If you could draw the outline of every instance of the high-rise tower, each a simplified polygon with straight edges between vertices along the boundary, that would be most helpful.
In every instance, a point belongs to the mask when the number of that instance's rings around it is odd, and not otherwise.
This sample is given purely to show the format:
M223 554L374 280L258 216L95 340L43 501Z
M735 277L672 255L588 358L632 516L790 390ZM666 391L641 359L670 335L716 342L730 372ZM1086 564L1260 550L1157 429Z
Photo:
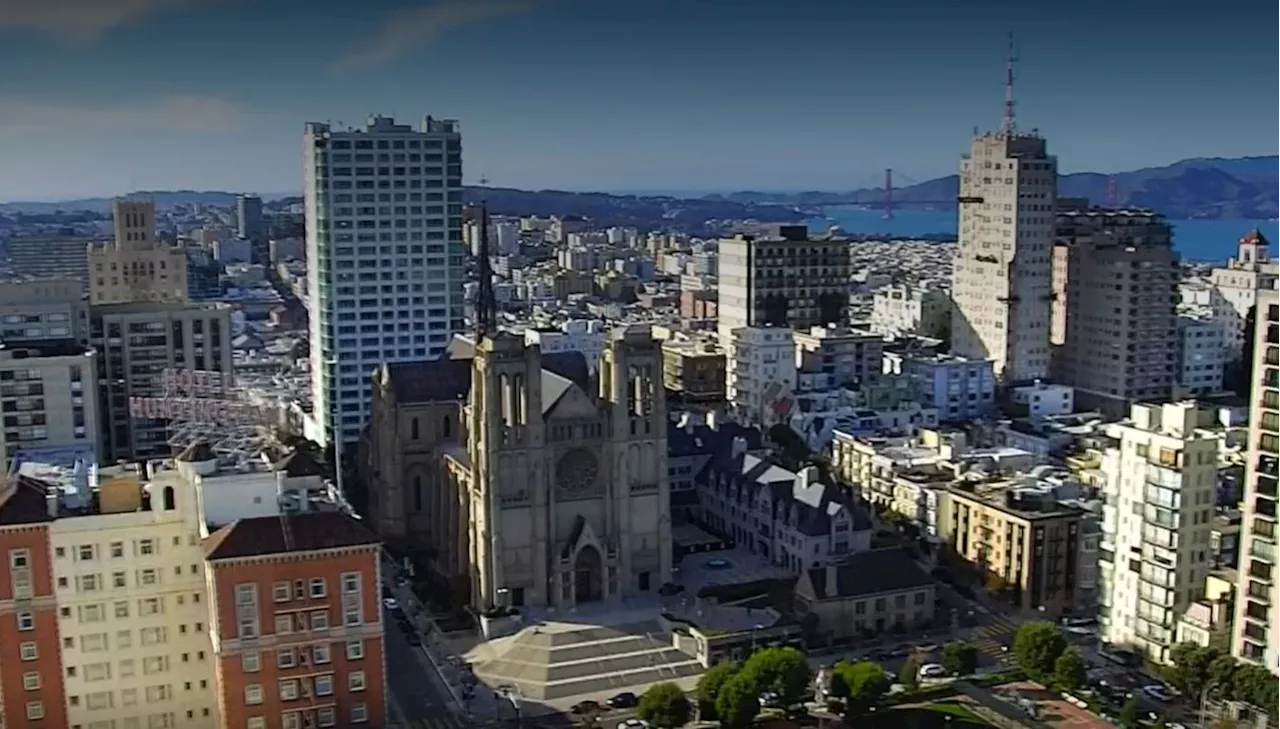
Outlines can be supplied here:
M437 358L463 325L463 280L461 135L457 121L425 118L418 129L375 115L362 128L338 130L325 123L307 123L304 136L306 222L313 408L327 444L339 429L343 442L355 441L368 414L372 372L381 363Z
M1019 132L1014 115L1013 86L1014 58L1011 47L1007 67L1004 120L999 131L979 134L972 141L970 153L962 160L960 175L959 243L953 274L952 352L965 357L994 360L996 374L1006 383L1024 382L1048 376L1051 302L1052 245L1054 236L1057 171L1056 158L1048 154L1045 139L1035 132Z

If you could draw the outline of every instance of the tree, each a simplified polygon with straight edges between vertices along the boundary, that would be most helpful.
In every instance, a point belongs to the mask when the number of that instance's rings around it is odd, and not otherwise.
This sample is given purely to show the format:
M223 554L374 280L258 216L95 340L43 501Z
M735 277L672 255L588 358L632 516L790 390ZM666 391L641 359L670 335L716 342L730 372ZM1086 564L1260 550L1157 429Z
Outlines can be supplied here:
M757 650L744 664L741 673L753 682L757 695L764 692L776 693L786 707L800 702L810 678L809 668L804 655L794 648L786 647L774 647Z
M1173 686L1189 696L1198 696L1211 681L1210 667L1215 660L1223 655L1222 651L1213 647L1205 647L1194 643L1187 642L1176 645L1170 649L1170 660L1172 665L1165 667L1163 675Z
M715 702L715 710L721 726L727 729L749 729L760 711L760 706L754 684L750 677L739 672L722 685Z
M1275 677L1265 668L1258 665L1240 663L1237 667L1234 674L1236 697L1266 711L1270 715L1275 716L1277 709L1277 693L1278 685Z
M949 674L960 676L971 674L977 669L979 654L977 649L970 644L963 641L953 641L946 644L943 649L941 664Z
M682 689L674 683L667 682L653 685L646 690L639 700L636 711L638 717L659 729L675 729L688 723L691 717L691 706Z
M704 720L714 720L718 718L716 711L717 701L722 688L740 671L740 665L734 662L722 662L712 666L709 670L700 677L696 685L695 694L698 703L700 718Z
M1219 695L1228 700L1233 700L1237 698L1235 676L1237 668L1237 663L1230 655L1220 655L1212 660L1208 667L1209 679Z
M865 661L856 663L841 662L834 668L832 676L832 690L836 696L846 699L847 715L856 715L864 712L876 703L890 688L890 682L881 666L873 662Z
M1124 729L1136 729L1140 726L1139 719L1139 709L1136 697L1131 696L1122 707L1117 718L1118 725Z
M917 655L913 653L906 658L899 672L899 682L909 691L915 690L919 685L919 671L921 662Z
M1045 621L1036 621L1023 624L1017 631L1014 642L1014 656L1018 666L1031 678L1041 683L1046 683L1054 670L1056 660L1066 648L1066 642L1058 629L1053 623Z
M1085 683L1087 676L1087 666L1076 646L1068 646L1058 657L1055 661L1053 674L1054 682L1063 689L1069 691L1075 690Z

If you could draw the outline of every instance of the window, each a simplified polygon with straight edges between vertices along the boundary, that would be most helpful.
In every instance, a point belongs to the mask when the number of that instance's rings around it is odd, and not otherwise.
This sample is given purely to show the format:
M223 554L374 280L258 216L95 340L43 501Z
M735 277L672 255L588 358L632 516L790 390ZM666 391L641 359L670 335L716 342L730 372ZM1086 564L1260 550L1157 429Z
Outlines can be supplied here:
M138 555L145 556L151 556L157 554L157 547L155 539L142 539L136 541L136 550Z
M281 700L294 700L298 698L299 692L298 684L296 679L285 679L278 682L279 693Z
M336 725L336 709L332 706L317 708L316 718L318 727L332 727Z
M137 689L133 688L122 689L122 706L131 706L136 705L138 699L137 694Z
M312 649L312 662L317 665L323 665L331 662L330 645L325 643L315 645Z
M35 625L35 621L33 613L24 611L17 614L17 625L19 631L30 631L34 629Z
M77 559L81 561L91 561L95 559L95 545L79 545L77 548Z
M167 632L165 626L155 626L141 629L140 633L140 637L142 645L152 645L167 643Z
M34 642L24 642L20 644L20 658L24 661L32 661L38 659L38 653L37 644Z
M353 671L348 674L348 690L352 692L356 692L365 690L365 676L363 671Z
M145 697L148 702L158 702L170 699L170 690L168 685L154 685L146 688Z
M265 717L257 716L247 718L246 729L266 729L266 722Z
M143 673L148 675L168 671L168 656L152 656L143 659Z
M12 569L24 569L30 567L30 554L28 549L11 549L9 552L10 565Z
M118 675L121 677L131 677L136 674L134 659L124 659L119 662L118 669Z
M76 577L77 590L84 592L98 591L101 587L100 576L95 574L89 574Z
M38 701L31 701L26 703L26 716L28 720L38 720L44 718L44 710L42 702Z
M317 632L327 630L329 627L327 611L312 611L310 615L312 630Z
M108 638L106 633L95 633L81 636L80 641L80 647L81 651L86 653L101 652L108 649Z
M293 625L294 619L292 614L275 615L275 633L280 634L288 634L293 632Z
M146 616L159 614L163 612L163 604L160 598L153 597L139 600L139 615Z
M276 582L273 586L273 602L285 602L289 600L291 595L290 586L288 582Z
M366 704L362 702L352 703L350 713L352 723L364 723L368 721L368 710Z
M260 669L260 657L258 653L246 653L241 655L242 667L242 671L248 673L257 673Z
M123 542L112 542L109 546L109 553L111 558L123 558Z
M83 677L86 682L110 680L111 674L111 664L108 662L100 662L98 663L87 664L83 666Z
M359 573L343 573L341 577L342 589L343 594L355 594L359 593L360 584L359 581Z
M314 680L314 688L316 696L329 696L333 694L333 675L323 675L321 676L316 676Z
M113 588L122 588L126 587L126 574L123 572L114 572L112 575L112 582Z
M25 690L38 690L41 686L40 674L37 672L25 672L23 675L23 686Z
M282 729L301 729L301 724L299 712L287 712L282 714Z
M310 596L313 598L324 598L326 595L326 584L324 578L312 578L310 581Z
M139 584L145 586L156 585L159 580L158 570L154 569L145 569L139 571L138 578Z
M261 684L249 684L245 686L244 695L246 705L258 705L263 703L264 696Z
M105 610L103 604L92 604L82 605L78 607L78 618L80 623L94 623L103 621L105 618Z
M296 663L295 651L291 649L281 649L277 651L277 666L282 669L295 667Z
M132 646L132 635L130 630L122 630L117 632L116 642L118 648L128 648Z
M85 708L92 710L101 710L110 708L112 703L112 692L108 691L88 693L85 697Z
M357 640L346 642L345 652L347 660L358 660L364 658L363 641Z
M129 618L129 603L126 601L119 601L114 603L114 614L116 618Z

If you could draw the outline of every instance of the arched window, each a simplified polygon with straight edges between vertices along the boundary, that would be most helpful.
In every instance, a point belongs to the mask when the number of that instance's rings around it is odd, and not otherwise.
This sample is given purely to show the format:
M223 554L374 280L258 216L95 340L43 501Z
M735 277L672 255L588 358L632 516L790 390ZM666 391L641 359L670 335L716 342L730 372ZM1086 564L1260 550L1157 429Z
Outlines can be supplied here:
M442 420L442 424L441 428L443 437L448 438L452 437L452 423L450 415L445 415Z
M420 474L413 475L413 508L416 513L421 513L423 509L422 478Z
M162 494L163 502L163 509L166 511L170 511L175 509L176 500L174 487L170 486L166 486L163 490Z
M420 438L420 430L419 421L416 417L411 419L411 439L416 440Z

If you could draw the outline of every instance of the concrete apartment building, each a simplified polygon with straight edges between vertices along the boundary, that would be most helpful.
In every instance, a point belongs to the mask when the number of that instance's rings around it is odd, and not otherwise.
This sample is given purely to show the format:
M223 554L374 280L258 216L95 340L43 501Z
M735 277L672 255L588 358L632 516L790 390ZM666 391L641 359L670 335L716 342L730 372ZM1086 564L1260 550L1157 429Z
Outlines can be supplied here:
M464 246L462 236L462 141L458 122L425 117L418 129L375 115L360 129L339 129L323 123L307 123L304 135L304 193L308 267L307 304L309 311L313 401L318 439L325 445L337 436L347 443L356 441L368 415L371 397L371 373L382 363L432 359L444 352L453 333L463 329Z
M156 237L156 205L151 201L114 200L113 206L114 240L108 243L96 244L88 248L88 266L90 305L136 302L183 302L187 300L187 265L185 251L181 248L158 241Z
M875 384L883 373L884 337L878 333L835 326L814 326L804 330L797 330L794 335L796 364L797 370L803 372L818 372L833 375L835 382L842 386L866 386Z
M1175 624L1189 605L1203 597L1205 579L1212 566L1208 548L1218 470L1220 434L1213 431L1214 410L1191 401L1151 405L1132 405L1129 420L1106 426L1106 433L1116 441L1103 452L1102 471L1104 475L1102 537L1099 548L1099 584L1101 637L1108 643L1130 647L1158 662L1168 662L1168 651L1176 643Z
M1001 131L977 135L961 165L958 246L953 272L952 296L954 304L951 326L952 354L972 359L993 359L996 376L1003 382L1015 383L1047 378L1049 370L1049 335L1052 258L1055 218L1057 159L1048 153L1045 139L1036 134L1018 132L1009 118Z
M96 453L99 434L97 373L98 359L96 351L69 339L0 346L0 406L3 428L0 432L0 465L7 465L19 451L44 448L85 447Z
M169 421L163 419L134 417L130 410L130 397L159 397L165 395L162 376L165 369L175 369L232 372L232 355L230 317L231 306L211 303L127 303L92 307L89 343L98 351L98 413L100 421L100 456L106 461L168 456L171 452L168 442Z
M793 405L797 379L794 333L790 328L768 327L741 327L732 332L725 347L727 398L734 413L746 423L768 427L776 423L785 421Z
M718 330L722 338L728 338L734 330L743 327L788 327L799 330L831 324L841 325L846 317L850 264L848 239L832 235L811 236L806 226L779 225L775 234L767 236L738 235L718 242Z
M948 488L944 516L940 521L941 537L960 557L980 570L991 586L1002 588L1014 606L1030 614L1041 614L1054 617L1074 607L1079 573L1081 511L1060 505L1052 494L1041 489L1021 487L1020 482L999 479L992 481L961 481Z
M1211 291L1211 304L1214 316L1224 325L1230 361L1237 361L1242 355L1246 319L1251 308L1256 304L1259 291L1274 290L1280 269L1280 264L1271 259L1270 243L1257 229L1240 238L1237 247L1237 254L1228 260L1226 266L1214 268L1210 273Z
M950 331L952 312L952 301L949 291L937 286L892 285L878 290L874 293L870 323L871 330L877 333L898 337L910 334L947 340Z
M1225 369L1231 352L1226 343L1226 331L1222 323L1207 311L1190 311L1179 314L1177 321L1177 384L1184 392L1195 395L1206 395L1220 392L1223 388Z
M78 287L82 293L87 290L89 266L87 252L96 239L86 236L22 236L9 239L7 245L10 269L16 277L39 279L72 279L78 282Z
M724 351L717 342L705 339L681 338L662 342L663 372L663 385L669 396L686 405L723 402L726 397L726 363Z
M1260 292L1257 300L1258 310L1256 340L1252 370L1251 415L1239 568L1232 652L1237 658L1264 665L1274 673L1280 673L1280 596L1277 589L1277 498L1280 473L1280 323L1280 295L1273 289Z
M87 340L88 326L88 307L84 299L83 286L76 280L50 278L45 279L9 281L0 282L0 341L10 345L21 342L32 342L69 339L82 342Z
M1172 249L1172 229L1162 216L1147 210L1111 210L1089 206L1085 200L1059 200L1052 272L1053 300L1051 373L1055 382L1075 387L1080 406L1123 417L1133 400L1167 400L1177 380L1177 313L1180 258Z

